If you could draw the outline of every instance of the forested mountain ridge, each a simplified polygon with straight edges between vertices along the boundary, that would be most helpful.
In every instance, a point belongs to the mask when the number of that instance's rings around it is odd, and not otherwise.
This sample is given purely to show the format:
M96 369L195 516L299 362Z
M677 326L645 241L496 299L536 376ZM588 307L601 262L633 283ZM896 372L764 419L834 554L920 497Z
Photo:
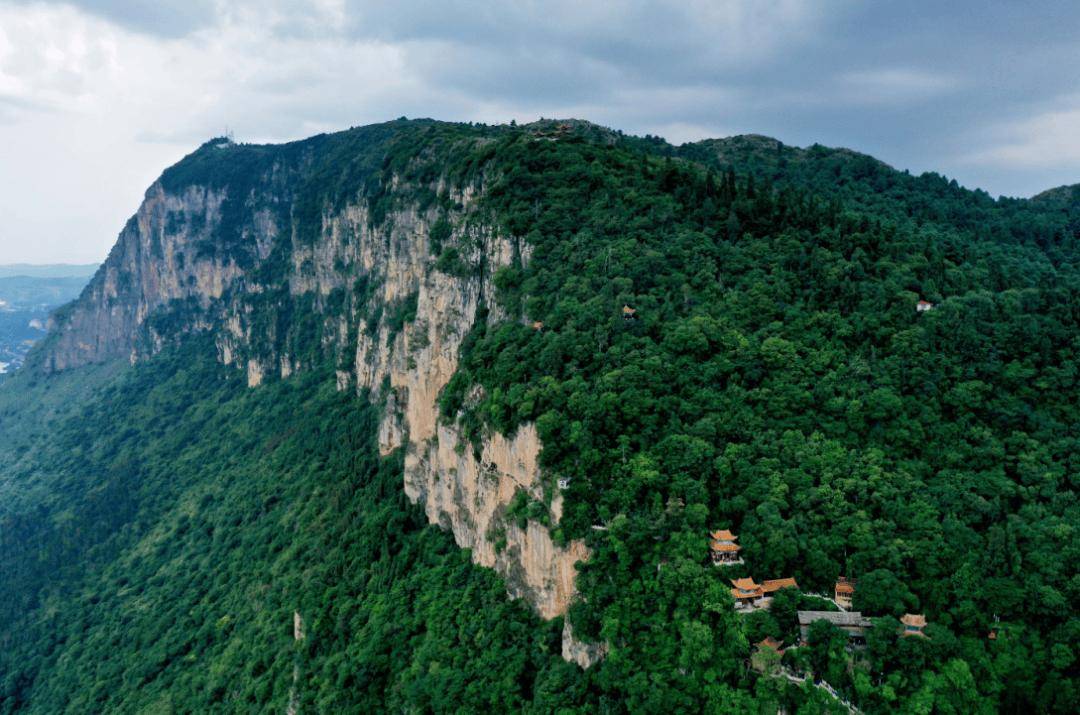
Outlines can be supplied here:
M468 708L731 712L783 706L811 711L842 707L819 689L745 667L758 640L799 643L795 611L836 608L811 596L781 590L770 610L736 613L728 579L795 577L803 593L829 591L839 576L857 579L855 606L875 619L865 649L846 650L844 635L817 627L784 663L827 680L865 711L1072 711L1077 705L1077 428L1077 212L1074 194L1052 200L994 200L933 175L913 177L847 150L797 149L756 135L675 147L575 121L492 127L401 120L276 147L210 142L161 176L81 300L55 316L56 328L8 392L0 429L18 432L22 456L37 442L18 391L49 390L99 362L134 359L137 365L75 401L99 422L123 405L105 435L86 434L75 414L56 423L73 451L0 460L1 488L22 495L2 510L7 603L23 604L2 625L36 635L4 663L4 706L78 711L94 701L117 709L282 706L294 697L314 707L384 706L415 710ZM433 625L371 609L401 587L439 612L474 601L458 587L484 573L465 566L450 582L421 567L409 582L405 542L423 538L422 518L386 486L404 473L404 494L551 624L508 610L505 631L485 646L507 656L487 662L471 636L490 628L468 606ZM125 600L131 594L190 620L148 664L144 646L123 641ZM343 409L358 430L342 447L333 421L236 418L266 390L315 414ZM301 502L309 509L289 522L312 579L247 540ZM238 435L265 442L270 461L216 451L210 435L228 414ZM327 556L320 525L363 495L348 546ZM718 569L709 564L707 532L719 527L739 533L744 564ZM175 580L188 562L218 586L197 610ZM471 689L441 670L442 661L501 682ZM896 616L924 613L928 638L904 638ZM203 436L197 463L168 434L176 429ZM276 595L286 584L287 598L261 596L218 614L237 589ZM101 573L49 575L57 561L101 565ZM120 644L119 660L93 675L103 642ZM262 502L287 476L300 491ZM260 586L244 558L273 569ZM390 532L367 531L378 515L396 520ZM280 625L295 616L305 623L302 639ZM206 502L215 469L229 476ZM193 396L192 413L176 411L184 390ZM170 427L153 425L154 410L170 415ZM126 496L87 502L86 491Z
M1073 216L1080 210L1080 184L1076 184L1057 187L1043 192L1031 198L1032 203L1044 205L1057 210L1064 211Z

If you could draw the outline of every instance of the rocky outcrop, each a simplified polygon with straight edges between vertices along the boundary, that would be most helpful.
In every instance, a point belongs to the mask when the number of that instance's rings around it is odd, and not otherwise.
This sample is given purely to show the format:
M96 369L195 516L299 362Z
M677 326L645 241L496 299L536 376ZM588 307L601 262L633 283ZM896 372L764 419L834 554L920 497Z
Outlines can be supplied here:
M54 324L45 367L50 370L60 370L119 357L135 358L139 347L137 337L152 343L161 337L143 332L146 321L156 309L170 302L191 300L202 310L208 309L242 273L235 256L205 250L213 241L213 232L220 221L224 196L220 191L194 186L179 194L168 193L156 182L147 192L144 202L122 231L114 248L79 300Z
M562 647L561 654L564 660L578 664L581 668L588 668L599 662L607 655L608 647L603 643L591 643L579 640L574 635L570 621L565 621L562 636Z
M574 594L575 563L589 556L582 542L574 541L564 547L555 544L547 527L529 519L523 527L506 516L506 510L520 489L532 499L543 501L544 488L536 462L540 447L533 424L521 427L511 440L497 433L484 440L479 461L456 428L440 424L431 439L419 442L411 441L406 455L405 488L409 497L424 504L429 520L453 531L457 544L471 549L476 562L496 569L506 577L511 593L528 599L544 618L564 614Z
M575 593L575 564L589 556L583 542L555 543L549 530L562 516L562 496L538 466L541 446L535 425L525 424L510 436L491 432L472 445L453 420L441 417L437 398L456 371L462 342L482 313L491 322L508 319L495 301L492 274L500 267L529 260L529 247L494 230L477 210L479 191L472 186L457 191L441 184L429 188L451 200L424 207L414 201L396 200L392 211L374 221L370 202L359 196L336 207L324 206L317 231L284 220L291 197L285 169L275 166L243 196L206 184L171 191L156 182L83 297L58 319L51 342L41 355L46 370L58 370L120 357L136 360L154 353L181 334L200 331L212 333L220 361L242 368L251 387L288 376L328 357L337 360L336 383L339 390L354 389L384 405L378 439L383 454L404 449L404 490L410 499L422 505L430 522L449 530L477 563L498 570L513 596L524 598L546 619L564 614ZM441 219L454 227L440 242L457 250L459 259L451 273L437 269L430 238L432 226ZM541 521L507 513L515 499L546 504L548 517ZM569 649L569 658L583 663L582 645Z
M526 598L545 619L564 614L574 594L575 563L589 556L583 542L555 545L547 526L529 520L523 527L505 514L519 489L532 499L549 503L555 516L561 513L561 499L550 482L542 479L538 462L541 445L534 425L523 425L513 437L496 433L486 436L477 450L469 444L455 424L440 420L438 397L456 370L461 343L475 321L481 303L494 294L489 275L497 268L523 258L521 250L509 240L483 228L462 229L454 238L457 246L476 246L468 259L485 269L466 279L438 271L417 269L427 262L427 232L431 224L411 218L401 228L416 232L412 241L390 241L399 254L390 257L388 265L394 266L383 282L387 302L416 290L417 319L393 337L385 324L372 334L359 336L355 372L358 387L378 393L386 381L390 387L379 437L383 453L405 446L405 494L423 505L430 521L452 531L459 546L471 549L474 561L497 570L505 577L511 594ZM468 208L472 197L462 196L462 203ZM490 320L498 319L498 311L491 311Z
M293 633L295 642L304 640L305 636L304 621L299 611L294 611L293 622Z

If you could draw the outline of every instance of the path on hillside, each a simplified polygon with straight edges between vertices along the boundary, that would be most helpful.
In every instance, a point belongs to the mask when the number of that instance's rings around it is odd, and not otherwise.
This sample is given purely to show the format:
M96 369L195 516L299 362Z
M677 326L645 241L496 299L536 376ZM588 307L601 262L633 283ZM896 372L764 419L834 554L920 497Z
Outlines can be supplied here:
M861 711L837 691L827 682L823 680L819 681L815 681L804 675L799 675L786 666L780 665L779 668L782 675L789 681L798 684L802 684L809 683L813 686L825 692L842 705L853 715L861 715Z

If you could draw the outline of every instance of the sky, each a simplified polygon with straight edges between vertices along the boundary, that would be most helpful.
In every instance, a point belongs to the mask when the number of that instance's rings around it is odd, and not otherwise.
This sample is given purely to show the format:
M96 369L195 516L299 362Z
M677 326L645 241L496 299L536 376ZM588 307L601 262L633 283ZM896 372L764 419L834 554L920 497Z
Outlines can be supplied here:
M857 149L911 172L936 171L994 195L1029 196L1049 187L1080 182L1080 4L1074 0L873 0L527 0L482 2L463 0L377 2L365 0L0 0L0 263L100 262L157 175L208 138L230 131L240 142L280 142L403 116L492 123L559 117L583 118L632 133L661 135L674 143L746 133L767 134L799 147L815 143Z

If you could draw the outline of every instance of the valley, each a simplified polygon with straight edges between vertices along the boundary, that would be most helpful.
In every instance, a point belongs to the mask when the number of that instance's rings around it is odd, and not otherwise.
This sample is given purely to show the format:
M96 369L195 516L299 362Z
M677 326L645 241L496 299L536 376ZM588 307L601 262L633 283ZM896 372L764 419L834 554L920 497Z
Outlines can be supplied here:
M50 312L77 298L97 267L93 266L52 266L0 265L0 376L19 368L33 344L46 335Z

